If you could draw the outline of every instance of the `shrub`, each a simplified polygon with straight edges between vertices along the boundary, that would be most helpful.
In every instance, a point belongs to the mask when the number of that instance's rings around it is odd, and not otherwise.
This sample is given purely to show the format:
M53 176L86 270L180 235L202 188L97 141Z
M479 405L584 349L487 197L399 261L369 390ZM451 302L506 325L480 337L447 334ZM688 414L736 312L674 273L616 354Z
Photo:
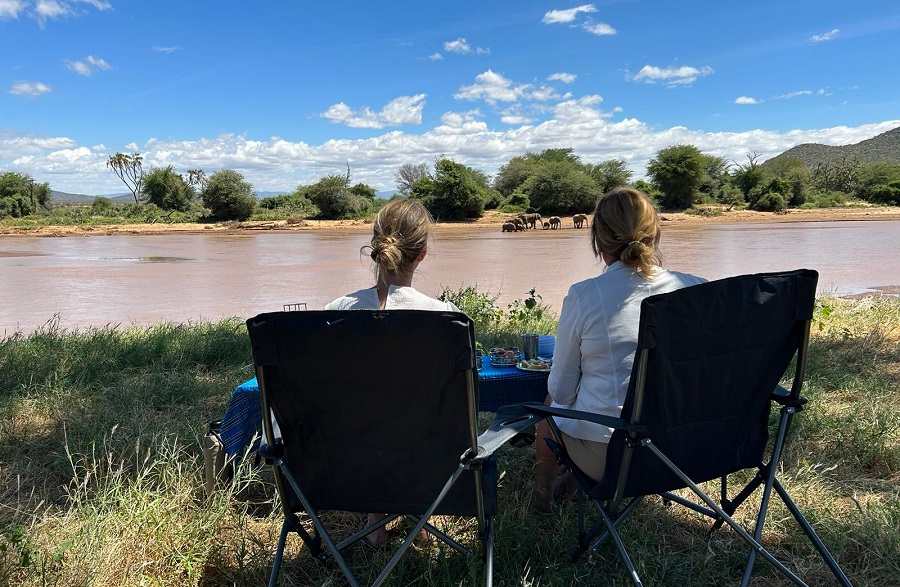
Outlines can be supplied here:
M786 210L787 204L783 195L777 192L768 192L759 196L751 206L751 208L758 211L779 212Z
M202 192L203 205L208 208L214 218L222 220L237 220L241 221L249 219L256 206L256 199L253 194L253 188L251 184L245 181L243 175L233 170L224 170L212 174L207 181Z

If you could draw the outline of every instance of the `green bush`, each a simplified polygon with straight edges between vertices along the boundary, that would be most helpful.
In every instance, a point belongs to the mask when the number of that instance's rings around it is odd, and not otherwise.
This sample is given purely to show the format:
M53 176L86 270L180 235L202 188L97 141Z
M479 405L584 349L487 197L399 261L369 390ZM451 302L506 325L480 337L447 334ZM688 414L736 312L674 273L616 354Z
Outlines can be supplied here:
M787 204L783 195L777 192L768 192L759 196L751 206L751 208L758 211L779 212L786 210Z

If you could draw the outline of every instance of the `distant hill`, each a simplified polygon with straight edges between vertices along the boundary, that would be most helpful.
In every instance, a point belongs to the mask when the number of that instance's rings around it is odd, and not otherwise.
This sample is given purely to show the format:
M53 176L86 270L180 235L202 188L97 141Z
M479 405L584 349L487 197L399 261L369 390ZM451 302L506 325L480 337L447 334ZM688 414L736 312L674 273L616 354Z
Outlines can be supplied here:
M97 196L81 194L75 194L53 190L51 188L51 202L56 203L92 203Z
M810 169L814 169L819 162L834 161L846 158L858 158L861 163L869 163L882 162L900 164L900 127L855 144L839 146L834 146L812 143L798 145L766 161L789 158L799 159L805 163Z

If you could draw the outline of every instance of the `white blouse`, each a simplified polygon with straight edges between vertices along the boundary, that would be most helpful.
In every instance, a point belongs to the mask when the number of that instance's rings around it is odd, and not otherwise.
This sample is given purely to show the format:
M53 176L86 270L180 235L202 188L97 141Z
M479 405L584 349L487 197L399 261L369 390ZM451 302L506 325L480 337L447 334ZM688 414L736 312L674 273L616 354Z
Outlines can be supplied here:
M411 287L389 285L385 306L385 310L396 309L402 309L448 311L458 312L459 310L453 303L441 301L421 293ZM372 287L358 291L336 299L325 306L325 310L350 310L380 309L380 303L376 288Z
M636 350L641 301L646 297L705 282L703 278L656 267L653 278L646 280L618 260L611 265L601 275L572 285L563 301L548 388L554 406L619 417L629 383ZM564 418L555 418L560 430L575 438L599 442L608 442L613 429L592 423Z

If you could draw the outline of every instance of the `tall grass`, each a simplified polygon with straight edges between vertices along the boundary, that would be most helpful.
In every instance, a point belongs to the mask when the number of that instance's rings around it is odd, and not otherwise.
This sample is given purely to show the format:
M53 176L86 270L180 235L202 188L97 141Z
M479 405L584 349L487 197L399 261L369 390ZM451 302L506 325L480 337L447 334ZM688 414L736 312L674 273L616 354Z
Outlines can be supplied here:
M15 335L0 342L0 586L257 585L265 582L281 520L267 469L242 465L233 484L205 496L199 443L206 421L220 417L232 389L253 373L249 345L242 323L232 320L215 323L169 324L124 330L110 327L71 332L60 331L54 323L29 336ZM807 389L810 405L795 418L780 477L856 585L891 586L900 584L900 314L900 299L820 300L811 346ZM568 561L576 524L574 505L563 504L553 518L535 514L525 488L532 475L533 448L506 448L502 450L495 578L497 585L629 585L611 544L576 565ZM706 537L706 524L694 515L650 499L622 527L623 536L646 583L665 586L730 584L739 582L746 546L727 529ZM522 331L553 332L555 317L522 300L502 310L472 288L447 294L478 321L478 339L484 345L515 344ZM481 564L431 544L416 545L387 582L391 585L467 585L481 582ZM772 508L763 541L812 585L834 584L826 568L800 537L782 507ZM284 567L284 585L344 585L336 567L319 565L306 555L299 539L291 537ZM388 558L390 553L358 547L348 554L352 568L372 581L371 566ZM475 542L471 521L443 517L438 523L461 540ZM361 527L361 516L333 513L326 519L345 535ZM765 562L759 562L752 585L786 585ZM390 532L394 545L402 538L402 527Z

